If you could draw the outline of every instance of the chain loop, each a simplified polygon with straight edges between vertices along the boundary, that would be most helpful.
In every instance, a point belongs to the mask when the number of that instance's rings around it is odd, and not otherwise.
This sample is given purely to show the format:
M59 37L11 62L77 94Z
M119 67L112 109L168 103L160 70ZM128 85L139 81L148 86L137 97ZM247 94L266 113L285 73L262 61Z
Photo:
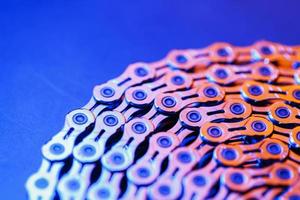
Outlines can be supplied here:
M40 169L27 180L26 187L30 199L172 199L275 199L300 199L300 125L300 46L289 46L267 41L261 41L247 47L239 47L226 43L216 43L202 49L173 50L162 60L151 63L140 62L128 66L122 75L103 84L95 86L92 97L86 105L67 114L63 128L42 147L43 160Z

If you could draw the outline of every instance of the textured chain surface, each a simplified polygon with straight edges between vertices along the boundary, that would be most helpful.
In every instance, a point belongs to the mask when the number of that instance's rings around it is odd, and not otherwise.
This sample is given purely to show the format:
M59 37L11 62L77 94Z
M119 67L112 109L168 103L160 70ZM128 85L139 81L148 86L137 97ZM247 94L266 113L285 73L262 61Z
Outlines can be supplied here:
M255 199L286 199L293 200L300 199L300 53L299 46L287 46L271 42L261 41L247 47L236 47L226 43L217 43L203 49L172 50L163 60L152 63L136 63L129 66L122 75L94 88L93 95L89 102L81 108L74 110L66 115L64 127L42 147L43 158L40 168L25 182L29 199L56 199L71 200L92 199Z

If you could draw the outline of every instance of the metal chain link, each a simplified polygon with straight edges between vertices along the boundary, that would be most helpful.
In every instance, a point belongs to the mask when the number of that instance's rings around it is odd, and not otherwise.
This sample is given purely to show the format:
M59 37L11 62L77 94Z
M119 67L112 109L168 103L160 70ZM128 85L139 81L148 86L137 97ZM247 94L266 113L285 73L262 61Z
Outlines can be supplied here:
M43 159L40 169L27 180L26 187L30 199L197 199L300 199L300 69L300 46L293 47L266 41L261 41L247 47L238 47L225 43L216 43L204 49L173 50L162 60L152 63L136 63L129 66L122 75L94 88L93 96L86 105L67 114L63 129L50 139L42 148Z

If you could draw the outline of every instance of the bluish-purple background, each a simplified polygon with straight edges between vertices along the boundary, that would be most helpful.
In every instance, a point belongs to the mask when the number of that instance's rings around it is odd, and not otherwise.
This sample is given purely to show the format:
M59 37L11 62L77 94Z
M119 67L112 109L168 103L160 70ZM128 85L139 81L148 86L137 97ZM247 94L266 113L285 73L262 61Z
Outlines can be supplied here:
M266 39L287 44L300 44L299 10L300 2L296 0L292 1L272 1L268 0L248 1L229 0L225 1L218 0L180 0L133 1L125 0L115 1L86 0L14 1L0 1L0 159L0 199L25 199L24 183L29 175L37 170L41 162L40 147L63 126L65 113L85 104L91 96L93 86L106 81L122 73L128 64L137 61L154 61L164 57L169 50L176 48L204 47L216 41L226 41L238 45L247 45L261 39Z

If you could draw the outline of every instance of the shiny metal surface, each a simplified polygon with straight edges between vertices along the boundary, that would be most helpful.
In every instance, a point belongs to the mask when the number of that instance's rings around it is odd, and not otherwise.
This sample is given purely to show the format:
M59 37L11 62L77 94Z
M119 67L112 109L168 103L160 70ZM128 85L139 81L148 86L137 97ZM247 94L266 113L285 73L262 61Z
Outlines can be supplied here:
M66 115L65 124L62 130L51 138L42 148L43 157L40 169L28 179L26 186L30 199L207 199L271 199L275 198L284 199L300 197L300 127L300 100L299 71L296 67L300 61L300 46L292 47L262 40L248 47L236 47L226 43L217 43L202 49L173 50L163 59L154 63L136 63L129 66L122 75L101 85L95 86L92 98L83 108L72 111Z

